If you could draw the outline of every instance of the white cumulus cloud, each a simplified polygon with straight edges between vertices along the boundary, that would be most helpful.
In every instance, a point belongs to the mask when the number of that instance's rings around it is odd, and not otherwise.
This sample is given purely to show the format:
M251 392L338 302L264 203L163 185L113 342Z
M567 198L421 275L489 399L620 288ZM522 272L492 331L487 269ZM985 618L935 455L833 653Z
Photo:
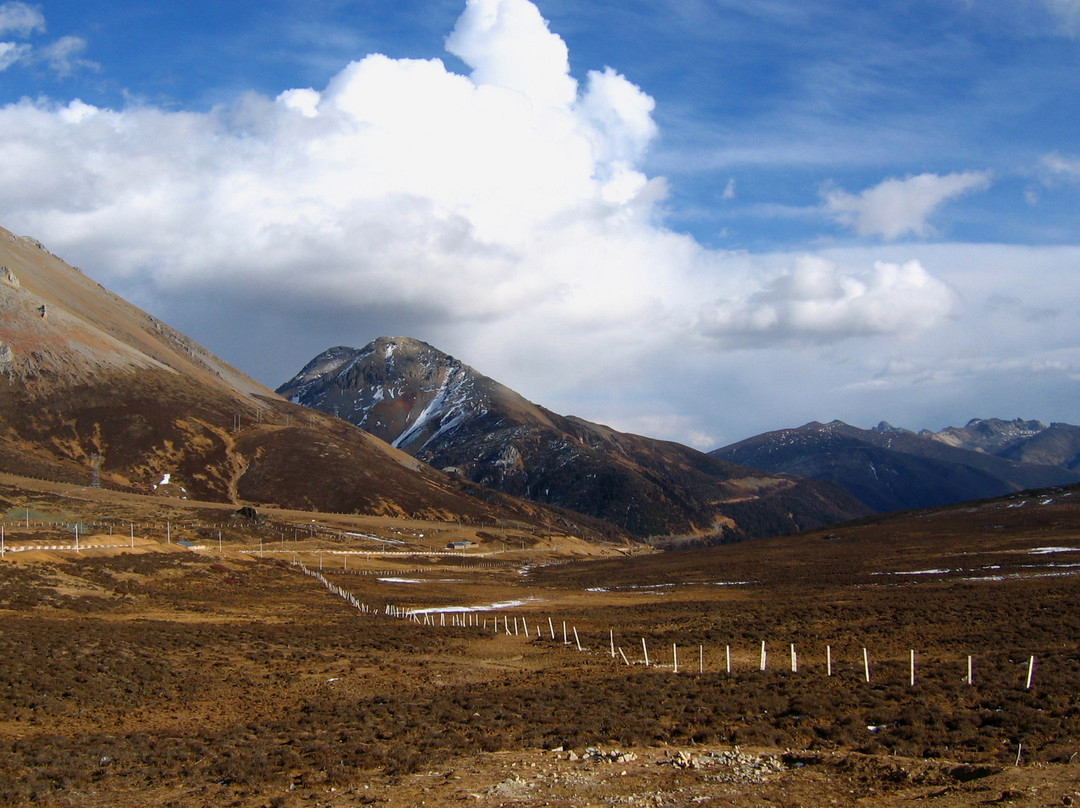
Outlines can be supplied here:
M49 249L183 329L266 383L279 384L327 345L362 342L382 333L426 338L540 402L557 406L576 390L613 389L653 366L648 382L657 384L690 345L822 343L840 344L853 335L904 335L939 326L953 302L947 286L916 262L848 264L811 256L775 263L714 251L664 226L665 179L646 175L642 161L658 135L652 97L611 67L588 71L580 85L571 75L566 44L526 0L470 0L446 45L469 66L465 75L438 59L396 59L373 53L346 65L322 87L285 88L273 98L251 93L206 113L174 111L141 104L114 110L74 101L26 100L0 108L0 226L43 239ZM935 206L959 191L942 191L950 177L937 177L933 202L901 204L909 221L922 222ZM658 418L650 423L704 446L710 438L690 422ZM671 414L673 405L643 386L624 393L638 407L651 396L651 413ZM72 41L55 53L75 65L84 51ZM869 218L872 199L852 217ZM618 415L628 424L641 415L628 410ZM682 371L684 381L702 372L696 367ZM701 315L703 301L720 301Z
M561 38L552 34L536 6L527 0L468 0L466 9L446 42L447 51L460 58L473 69L471 77L476 84L500 87L519 92L533 104L563 107L572 104L577 96L577 83L569 74L569 56L567 47Z
M953 294L946 284L934 277L916 260L900 264L877 261L869 270L858 272L846 271L836 262L818 256L803 256L796 260L790 270L777 275L767 282L761 290L741 298L721 299L708 309L701 320L705 333L718 337L755 340L762 335L829 339L859 335L900 334L918 332L939 324L953 307Z
M962 172L941 175L927 173L902 179L891 178L856 195L839 189L824 192L825 209L836 221L855 230L860 236L879 236L891 240L907 235L926 236L933 232L927 219L945 202L967 193L988 188L991 180L987 172Z

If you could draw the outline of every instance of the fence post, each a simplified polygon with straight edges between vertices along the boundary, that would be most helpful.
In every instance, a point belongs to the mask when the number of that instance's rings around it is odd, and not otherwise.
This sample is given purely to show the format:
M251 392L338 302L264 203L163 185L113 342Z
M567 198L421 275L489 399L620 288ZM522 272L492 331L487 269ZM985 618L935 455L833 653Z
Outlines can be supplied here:
M642 645L644 657L644 662L646 667L649 667L649 661L647 649L646 641L644 637L642 637Z
M868 684L870 681L870 670L868 656L868 651L864 646L863 651L863 655L864 667L865 679Z
M1033 681L1033 675L1035 664L1035 656L1031 654L1029 661L1028 670L1025 689L1029 691L1032 687Z
M760 664L759 666L761 672L766 670L767 659L766 642L764 639L761 643L760 660Z

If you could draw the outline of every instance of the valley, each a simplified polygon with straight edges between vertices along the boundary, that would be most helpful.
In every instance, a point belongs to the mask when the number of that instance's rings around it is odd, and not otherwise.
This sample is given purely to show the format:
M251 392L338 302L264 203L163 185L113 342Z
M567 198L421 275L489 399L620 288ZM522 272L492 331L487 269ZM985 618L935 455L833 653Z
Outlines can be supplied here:
M0 479L5 551L0 567L0 682L0 799L9 804L116 806L592 805L979 805L1061 805L1080 798L1080 685L1079 492L1065 488L843 525L824 531L676 553L655 553L638 546L591 544L522 524L477 525L259 508L256 521L228 506L8 478ZM13 550L19 546L73 543L75 523L82 524L80 551ZM352 596L365 610L336 595L326 583ZM450 541L474 542L463 550L446 551Z
M767 472L682 446L550 412L416 339L381 340L364 350L332 349L308 364L287 400L82 275L31 239L0 234L0 495L0 803L121 808L152 806L516 806L738 806L1069 805L1080 799L1080 589L1080 527L1073 427L976 421L935 443L890 428L863 435L837 422L800 431L814 468ZM874 476L903 475L933 492L952 482L971 502L881 516L840 485L867 479L867 458Z

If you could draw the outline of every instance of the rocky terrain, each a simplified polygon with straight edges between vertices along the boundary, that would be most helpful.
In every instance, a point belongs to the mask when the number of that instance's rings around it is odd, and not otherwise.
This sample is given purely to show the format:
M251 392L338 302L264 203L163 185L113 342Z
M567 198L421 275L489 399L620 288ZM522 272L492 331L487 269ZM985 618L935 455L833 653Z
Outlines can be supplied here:
M360 349L335 347L318 356L277 391L294 402L341 417L446 472L514 496L602 519L639 538L678 536L689 542L706 543L804 530L869 513L869 509L831 485L776 473L764 474L713 457L681 445L620 432L579 418L562 416L531 403L513 391L425 343L407 338L381 338Z
M1036 421L973 420L962 428L950 428L936 433L927 431L917 433L882 423L868 431L837 421L824 424L814 421L801 427L770 432L711 452L714 457L775 473L789 473L833 482L877 512L925 507L997 496L1021 490L1080 481L1077 458L1080 447L1080 428L1064 424L1046 426Z

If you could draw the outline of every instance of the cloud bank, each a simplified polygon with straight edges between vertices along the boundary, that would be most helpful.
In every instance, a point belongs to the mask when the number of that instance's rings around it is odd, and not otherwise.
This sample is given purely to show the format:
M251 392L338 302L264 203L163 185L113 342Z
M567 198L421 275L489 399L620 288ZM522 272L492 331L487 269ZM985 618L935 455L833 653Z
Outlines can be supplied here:
M857 335L903 334L921 331L939 324L953 307L953 294L946 284L930 275L917 260L899 264L876 261L870 271L853 274L843 272L835 262L821 257L804 256L797 259L792 270L769 280L759 292L733 300L720 300L705 317L706 332L721 337L759 339L764 335L771 340L783 335L796 339L814 338L820 340Z
M568 48L528 0L470 0L445 45L470 71L456 74L440 59L396 59L375 53L346 65L320 89L297 86L270 97L250 93L210 112L177 112L142 104L114 110L74 101L26 100L0 108L0 224L43 239L49 248L218 348L208 334L235 341L227 359L276 386L327 345L365 341L381 333L405 333L431 340L548 405L559 391L608 384L648 362L666 363L675 351L742 346L833 344L869 337L918 335L943 324L957 306L957 295L926 264L911 259L807 255L756 257L709 249L663 224L667 184L641 168L658 135L654 99L612 67L589 70L580 84L571 73ZM893 239L928 234L931 215L950 199L988 186L989 175L972 172L888 180L857 195L834 189L825 196L826 211L858 234ZM33 33L45 26L24 3L0 5L0 32ZM50 57L56 71L78 66L81 42L58 40ZM668 400L651 414L626 415L640 423L672 422ZM698 445L709 440L698 426L679 422ZM237 300L243 300L244 325L231 323ZM626 390L644 402L648 392ZM723 197L735 198L733 179Z

